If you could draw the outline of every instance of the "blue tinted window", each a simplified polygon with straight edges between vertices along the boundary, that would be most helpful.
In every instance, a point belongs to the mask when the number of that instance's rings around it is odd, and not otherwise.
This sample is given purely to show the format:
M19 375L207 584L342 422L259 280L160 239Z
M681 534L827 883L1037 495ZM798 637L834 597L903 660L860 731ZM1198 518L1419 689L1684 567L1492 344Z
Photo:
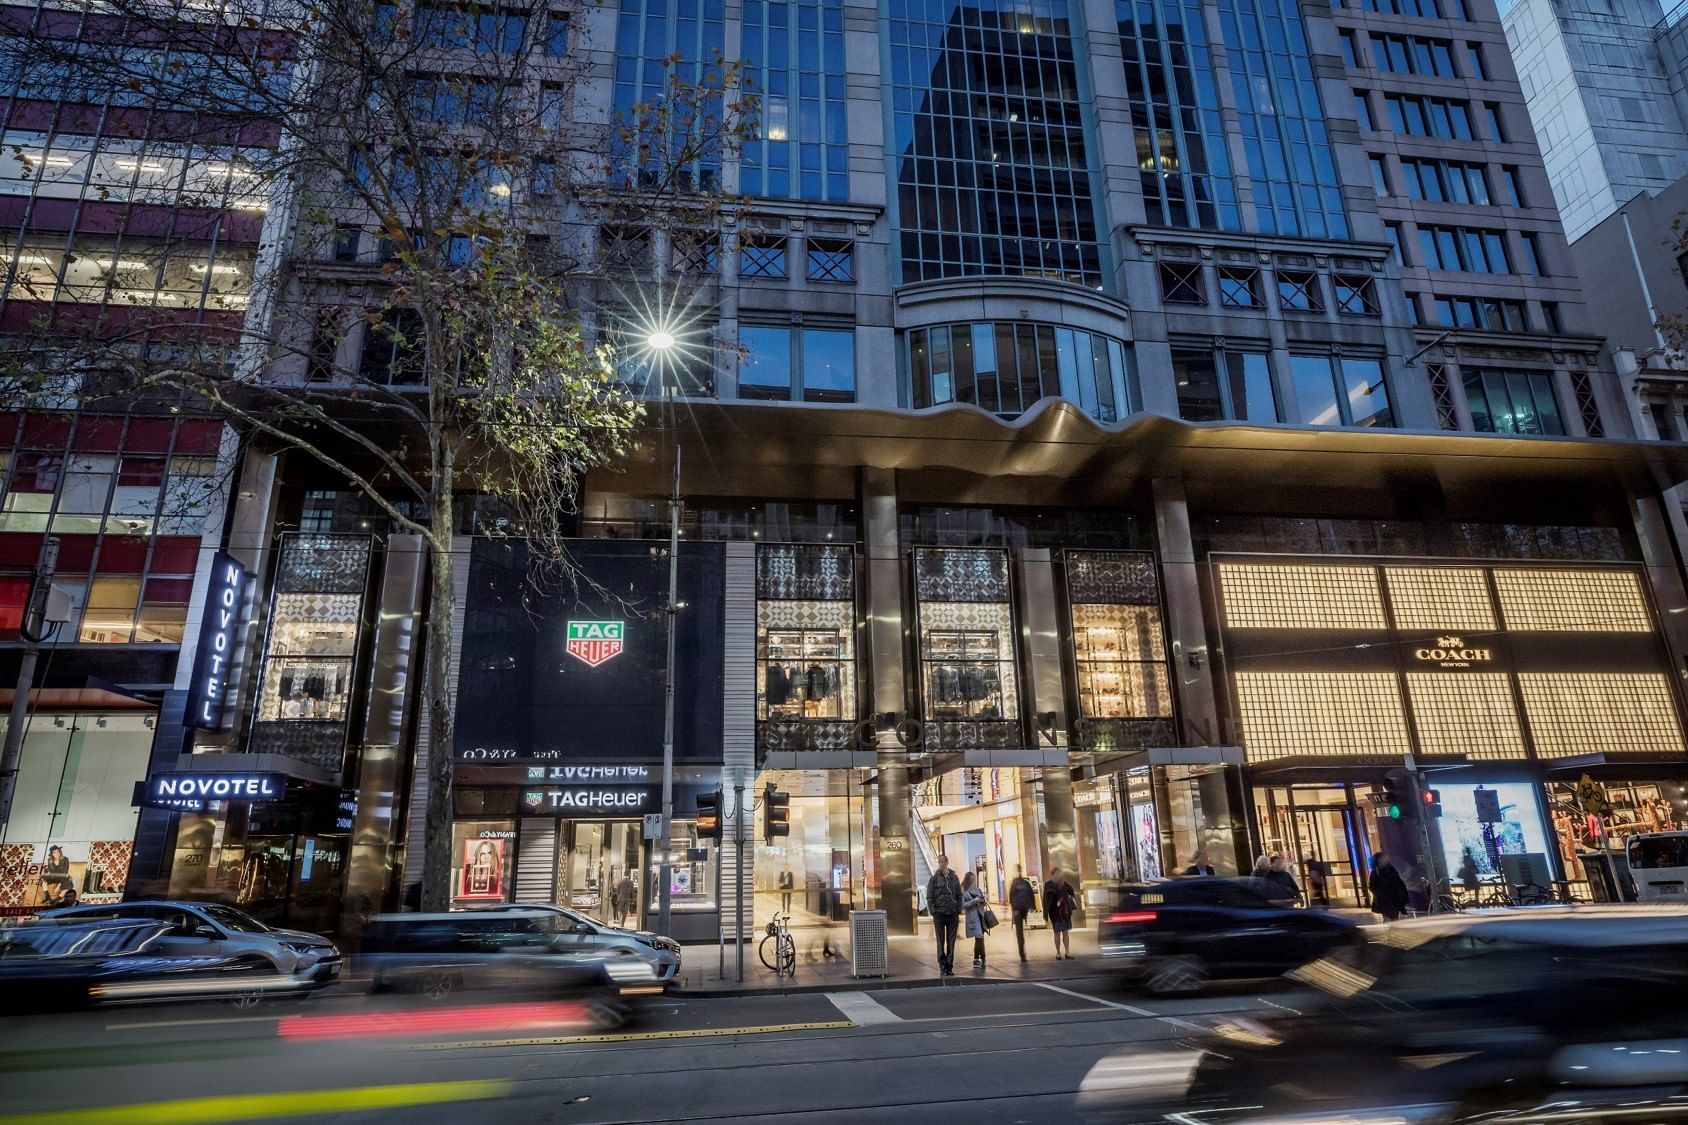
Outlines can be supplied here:
M848 199L848 178L842 0L792 0L782 3L753 0L745 5L741 41L745 88L759 106L757 135L744 143L740 188L747 194L836 201Z
M914 407L921 408L952 402L970 403L994 414L1018 414L1045 397L1062 397L1102 422L1113 422L1137 409L1129 346L1109 337L1068 328L1027 322L983 322L912 330L907 334Z
M1094 287L1102 279L1079 82L1066 0L1040 0L1020 6L971 6L944 0L889 0L890 74L885 76L892 100L891 176L904 282L973 275L1026 275L1056 278Z

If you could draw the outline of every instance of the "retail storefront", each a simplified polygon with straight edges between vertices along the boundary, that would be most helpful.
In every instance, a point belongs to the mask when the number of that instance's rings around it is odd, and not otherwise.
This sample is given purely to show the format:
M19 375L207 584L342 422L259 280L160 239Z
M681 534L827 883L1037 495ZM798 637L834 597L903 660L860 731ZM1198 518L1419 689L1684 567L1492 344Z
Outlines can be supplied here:
M645 839L644 816L660 813L666 640L662 610L669 565L644 542L589 540L570 547L582 579L572 588L536 587L523 545L478 539L471 555L469 595L464 607L457 719L457 777L454 787L452 902L459 907L499 901L552 902L610 922L654 924L660 888L655 841ZM685 941L715 938L720 907L716 845L696 837L696 796L720 785L723 705L723 550L718 544L685 544L680 555L680 600L684 606L677 633L674 818L670 894L673 936Z
M1677 690L1639 570L1625 566L1220 556L1212 564L1231 707L1247 760L1257 838L1264 851L1280 851L1302 871L1322 869L1332 902L1364 903L1370 857L1384 851L1419 877L1427 853L1432 874L1456 871L1468 851L1483 878L1517 882L1521 870L1576 882L1582 875L1554 828L1560 817L1558 772L1596 756L1622 778L1642 780L1658 793L1657 779L1683 767L1684 747ZM1419 820L1382 817L1371 807L1371 789L1410 758L1425 785L1439 791L1444 814L1429 833L1429 854Z
M23 741L11 818L0 853L0 917L22 917L61 904L117 901L121 897L131 861L137 814L134 797L137 784L145 777L157 719L152 707L139 701L97 689L77 690L50 689L36 694L42 708L31 713ZM55 696L60 707L72 697L98 709L54 710Z

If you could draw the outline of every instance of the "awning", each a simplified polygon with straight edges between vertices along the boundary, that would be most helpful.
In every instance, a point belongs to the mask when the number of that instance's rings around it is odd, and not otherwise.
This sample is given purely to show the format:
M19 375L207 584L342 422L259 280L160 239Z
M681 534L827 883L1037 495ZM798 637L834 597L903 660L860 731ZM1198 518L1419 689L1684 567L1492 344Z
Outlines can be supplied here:
M101 688L35 688L29 692L29 709L36 713L73 712L102 712L135 711L156 712L158 708L154 703L125 694ZM16 695L16 688L0 689L0 711L9 712Z
M267 773L281 774L295 781L339 787L341 781L340 774L285 755L272 753L243 753L210 752L178 755L175 772L210 773L240 773L244 774Z

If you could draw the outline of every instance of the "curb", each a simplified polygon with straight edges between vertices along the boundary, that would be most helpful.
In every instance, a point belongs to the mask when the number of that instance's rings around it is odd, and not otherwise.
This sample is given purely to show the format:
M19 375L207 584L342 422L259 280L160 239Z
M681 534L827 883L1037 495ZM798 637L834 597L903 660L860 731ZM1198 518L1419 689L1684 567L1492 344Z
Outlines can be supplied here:
M1077 974L1049 977L1021 978L957 976L945 979L936 977L852 978L837 982L780 986L757 986L732 984L721 988L682 988L670 986L664 995L677 998L732 998L756 996L818 994L843 991L870 991L952 987L974 987L1002 985L1053 983L1094 978L1108 974L1093 970Z

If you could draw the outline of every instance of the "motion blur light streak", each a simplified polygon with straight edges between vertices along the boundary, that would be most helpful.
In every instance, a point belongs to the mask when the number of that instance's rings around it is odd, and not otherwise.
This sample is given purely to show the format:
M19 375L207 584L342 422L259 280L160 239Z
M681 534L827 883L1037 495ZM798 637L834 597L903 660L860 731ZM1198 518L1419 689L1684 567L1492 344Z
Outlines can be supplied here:
M458 1007L435 1011L377 1012L327 1016L288 1016L278 1021L277 1034L283 1038L304 1040L319 1039L360 1038L372 1036L417 1036L496 1029L513 1031L561 1027L586 1026L590 1021L586 1005L579 1003L564 1002Z
M125 1125L215 1125L222 1122L277 1119L312 1114L332 1114L501 1098L510 1092L514 1084L505 1080L476 1080L307 1091L215 1096L126 1105L0 1116L0 1125L83 1125L91 1121L121 1122Z

